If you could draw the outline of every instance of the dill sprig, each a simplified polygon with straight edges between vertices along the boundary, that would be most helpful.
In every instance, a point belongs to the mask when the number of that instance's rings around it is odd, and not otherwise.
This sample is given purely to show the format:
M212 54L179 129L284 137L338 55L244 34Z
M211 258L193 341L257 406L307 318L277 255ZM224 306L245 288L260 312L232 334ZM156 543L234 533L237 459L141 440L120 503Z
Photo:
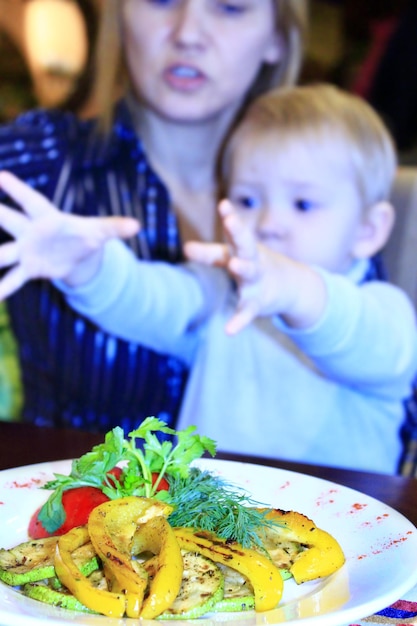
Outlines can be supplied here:
M177 477L170 477L169 502L175 507L168 520L172 526L196 528L213 532L223 539L236 541L244 547L262 546L259 534L260 527L277 525L277 522L265 518L266 512L256 510L261 504L253 500L241 489L208 472L193 468L187 478Z

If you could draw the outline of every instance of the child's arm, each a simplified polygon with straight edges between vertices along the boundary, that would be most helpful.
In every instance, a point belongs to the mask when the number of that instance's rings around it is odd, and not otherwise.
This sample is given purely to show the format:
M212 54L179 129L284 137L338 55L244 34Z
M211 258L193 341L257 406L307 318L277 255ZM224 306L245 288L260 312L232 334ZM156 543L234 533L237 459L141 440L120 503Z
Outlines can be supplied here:
M226 329L229 334L234 334L240 331L257 316L280 315L287 325L296 328L306 328L314 325L320 317L326 305L326 288L321 275L308 266L290 259L259 244L253 234L242 222L228 199L219 203L219 211L222 218L227 244L207 244L190 242L185 245L185 252L192 260L225 267L234 278L238 286L238 304L236 312L227 324Z
M256 243L250 231L245 229L229 202L223 201L220 207L228 244L209 244L191 243L186 245L186 253L196 261L225 267L237 280L239 292L238 309L228 322L227 331L232 334L238 332L257 315L278 315L277 324L302 352L314 362L319 371L340 384L352 385L368 393L396 399L408 396L411 380L417 369L417 339L414 310L408 298L398 289L387 283L373 281L360 287L344 276L315 269L293 261Z
M31 279L40 278L61 280L72 287L89 281L97 272L101 263L103 247L108 240L114 238L127 238L134 235L139 229L139 223L132 218L114 217L99 218L94 217L88 218L66 214L58 210L43 196L10 173L0 172L0 188L22 208L21 212L0 204L0 226L15 239L0 246L0 268L11 268L0 282L0 300L7 298Z

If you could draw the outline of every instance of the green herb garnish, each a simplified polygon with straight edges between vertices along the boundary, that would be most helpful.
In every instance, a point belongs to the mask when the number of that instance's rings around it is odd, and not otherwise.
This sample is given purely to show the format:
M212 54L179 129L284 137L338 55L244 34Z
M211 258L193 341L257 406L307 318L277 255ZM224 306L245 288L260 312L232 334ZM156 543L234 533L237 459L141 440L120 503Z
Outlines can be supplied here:
M65 490L88 486L98 488L111 500L128 496L151 497L166 501L175 508L169 519L171 525L197 528L214 532L221 538L236 541L245 547L261 544L258 534L260 526L270 526L277 523L265 519L265 513L255 509L259 504L248 498L241 488L230 485L219 477L192 467L191 463L207 452L213 457L217 451L213 439L195 434L196 426L191 426L181 431L176 431L157 418L149 417L143 421L140 427L129 433L127 440L120 426L107 433L103 443L93 447L91 451L73 461L69 475L55 474L55 478L42 487L54 491L40 510L38 518L46 530L52 534L65 522L65 511L61 501ZM158 486L164 477L169 483L169 490L158 491ZM175 438L175 442L158 439L158 433L167 434ZM116 466L121 467L122 472L119 478L110 473Z
M88 486L96 487L111 499L129 496L154 497L167 500L167 491L157 491L159 483L164 476L168 479L175 476L186 478L190 471L190 462L201 457L205 451L214 456L217 449L213 439L195 434L196 426L191 426L181 431L176 431L167 426L164 422L154 417L149 417L125 439L123 430L118 426L106 434L104 443L97 445L89 452L72 462L70 475L55 474L55 479L46 483L42 488L54 491L39 512L39 520L48 532L53 532L59 528L65 520L65 513L62 503L62 496L65 490ZM123 473L119 480L108 474L116 465L123 466ZM176 438L176 445L171 441L160 441L156 433L168 434ZM152 485L152 474L158 474L157 481Z
M278 522L265 519L266 512L255 509L261 504L249 498L243 490L226 482L221 478L193 467L187 478L177 477L170 481L170 497L169 501L175 508L168 518L171 526L192 527L213 532L221 538L236 541L244 547L249 547L254 545L263 546L258 533L261 526L276 526Z

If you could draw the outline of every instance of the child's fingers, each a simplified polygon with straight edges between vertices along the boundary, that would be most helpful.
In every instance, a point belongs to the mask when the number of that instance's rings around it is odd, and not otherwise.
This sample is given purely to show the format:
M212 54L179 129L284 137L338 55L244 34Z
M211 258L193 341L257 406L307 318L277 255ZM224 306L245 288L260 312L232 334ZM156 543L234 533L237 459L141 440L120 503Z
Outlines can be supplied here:
M224 220L223 224L228 238L231 245L235 251L235 255L241 258L250 259L255 257L257 248L256 240L253 234L235 213L230 213Z
M231 201L227 199L224 199L219 202L218 207L218 211L223 220L226 216L227 216L232 214L236 212Z
M227 335L235 335L240 332L253 321L257 314L256 307L253 303L247 303L247 305L243 305L239 306L237 310L234 314L228 321L225 328Z
M217 243L206 243L191 241L184 244L184 252L187 258L190 260L208 265L226 266L229 260L229 253L228 248L225 244Z
M235 277L237 279L244 282L252 282L258 278L258 265L251 260L237 257L230 258L228 268Z
M126 239L137 234L140 229L140 223L135 218L127 217L105 217L79 218L81 231L79 232L84 232L88 219L88 227L90 231L99 234L104 241L113 238L117 238Z

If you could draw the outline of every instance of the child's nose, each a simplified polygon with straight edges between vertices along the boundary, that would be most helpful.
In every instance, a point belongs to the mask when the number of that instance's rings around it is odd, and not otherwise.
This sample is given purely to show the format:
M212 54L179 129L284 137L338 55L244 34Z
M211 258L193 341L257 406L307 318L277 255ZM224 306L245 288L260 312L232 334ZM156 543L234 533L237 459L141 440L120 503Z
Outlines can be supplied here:
M272 237L277 238L285 238L288 233L289 227L289 222L288 217L285 211L265 209L260 213L257 228L258 234L262 240L263 239Z

